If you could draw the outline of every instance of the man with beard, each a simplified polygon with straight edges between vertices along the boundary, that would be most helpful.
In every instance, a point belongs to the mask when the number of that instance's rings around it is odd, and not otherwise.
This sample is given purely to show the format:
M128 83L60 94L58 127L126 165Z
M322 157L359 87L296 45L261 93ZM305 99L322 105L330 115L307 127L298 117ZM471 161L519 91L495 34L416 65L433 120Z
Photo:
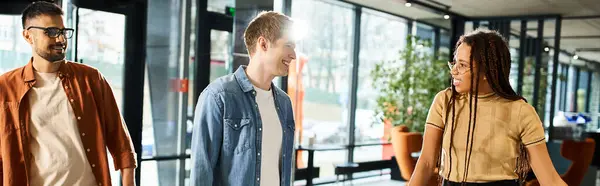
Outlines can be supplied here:
M114 160L114 165L117 170L121 170L123 185L130 186L134 185L134 169L136 165L136 157L127 128L121 117L110 86L98 70L85 65L65 60L65 51L67 47L67 39L73 35L74 30L63 26L63 11L55 4L44 2L34 2L23 11L22 18L23 29L22 34L26 42L30 44L32 49L32 57L25 66L0 75L0 154L2 186L15 186L88 185L111 186L106 149L108 148Z

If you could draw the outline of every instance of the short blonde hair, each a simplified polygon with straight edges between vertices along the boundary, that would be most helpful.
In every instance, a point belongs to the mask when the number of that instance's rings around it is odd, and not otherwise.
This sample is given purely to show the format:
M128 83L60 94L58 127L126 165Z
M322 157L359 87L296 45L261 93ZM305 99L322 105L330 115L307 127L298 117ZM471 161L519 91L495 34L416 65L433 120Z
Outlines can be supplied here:
M270 11L263 11L256 16L249 24L244 33L244 41L249 54L254 54L255 50L257 39L261 36L265 38L270 42L274 42L285 34L290 31L293 24L293 20L289 17L285 15L278 12Z

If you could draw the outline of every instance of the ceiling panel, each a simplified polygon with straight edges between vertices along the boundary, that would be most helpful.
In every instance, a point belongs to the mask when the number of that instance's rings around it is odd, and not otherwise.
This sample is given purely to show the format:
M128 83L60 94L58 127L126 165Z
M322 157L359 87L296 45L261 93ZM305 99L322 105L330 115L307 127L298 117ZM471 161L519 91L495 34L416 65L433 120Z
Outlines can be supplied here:
M466 16L510 16L519 15L552 14L560 14L566 16L597 15L600 10L600 3L596 0L434 0L436 1L451 6L451 11L460 13Z
M419 19L438 18L442 16L425 10L413 7L407 7L404 5L406 1L402 0L345 0L351 2L373 8L379 10L381 10L395 14L407 17L413 19Z
M531 15L554 14L565 16L591 16L600 15L600 4L599 0L433 0L446 5L451 6L450 11L469 17L519 16ZM405 0L347 0L349 1L390 12L407 17L442 26L442 25L449 26L451 21L440 19L440 15L433 13L415 6L411 7L404 6ZM600 18L596 19L563 19L561 31L561 36L600 36ZM600 38L592 39L588 38L580 39L574 39L562 38L560 47L570 52L574 52L576 48L600 48ZM544 23L544 37L553 37L555 34L555 20L546 20ZM581 52L577 55L593 60L600 61L600 52ZM528 35L537 36L537 20L528 21ZM520 34L521 21L511 21L511 29L514 34ZM467 21L465 31L468 32L472 30L472 24ZM544 39L550 46L554 45L554 39ZM511 46L519 41L510 40ZM425 3L432 0L418 0L419 1Z

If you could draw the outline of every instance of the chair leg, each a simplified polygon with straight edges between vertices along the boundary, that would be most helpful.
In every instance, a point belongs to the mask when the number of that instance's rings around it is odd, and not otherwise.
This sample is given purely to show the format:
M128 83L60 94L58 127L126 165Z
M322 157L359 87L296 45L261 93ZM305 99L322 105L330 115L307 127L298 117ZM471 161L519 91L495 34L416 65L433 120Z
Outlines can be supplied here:
M353 186L353 184L352 180L348 180L350 181L350 185ZM350 177L350 174L347 176Z

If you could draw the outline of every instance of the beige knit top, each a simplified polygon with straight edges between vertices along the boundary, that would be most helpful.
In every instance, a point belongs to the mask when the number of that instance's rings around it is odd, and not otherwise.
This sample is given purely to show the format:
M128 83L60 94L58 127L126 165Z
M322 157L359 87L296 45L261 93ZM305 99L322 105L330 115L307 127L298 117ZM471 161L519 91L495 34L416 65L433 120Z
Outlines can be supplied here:
M545 135L543 126L534 108L529 104L522 100L513 101L505 99L492 93L487 95L479 95L478 100L477 117L474 132L472 149L467 182L485 182L518 179L518 175L515 171L519 154L519 144L522 143L528 146L545 143ZM427 124L445 130L443 138L440 175L451 181L462 182L465 165L465 153L469 152L467 146L467 136L469 129L469 95L459 95L456 101L455 131L453 147L450 154L449 148L450 146L452 109L448 115L448 123L445 123L447 104L451 96L451 89L446 89L437 94L431 106L427 120ZM450 166L452 171L448 178Z

